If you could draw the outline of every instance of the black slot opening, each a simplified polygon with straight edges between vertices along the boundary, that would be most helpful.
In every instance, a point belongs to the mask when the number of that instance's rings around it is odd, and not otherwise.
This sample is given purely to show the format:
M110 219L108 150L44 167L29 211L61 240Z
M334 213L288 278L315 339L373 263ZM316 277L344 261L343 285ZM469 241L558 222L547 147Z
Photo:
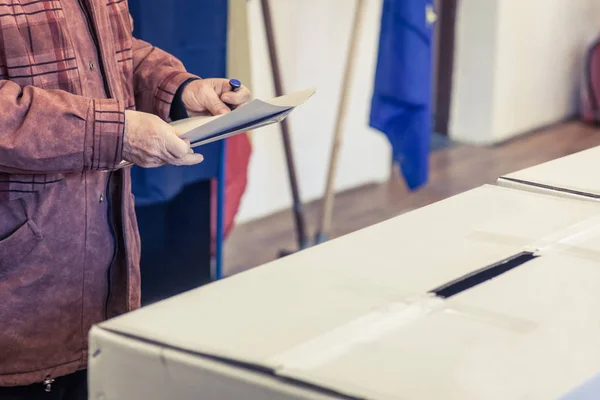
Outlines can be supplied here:
M531 252L522 252L499 262L479 270L473 272L432 290L430 292L442 298L448 298L485 282L507 272L532 260L538 257Z

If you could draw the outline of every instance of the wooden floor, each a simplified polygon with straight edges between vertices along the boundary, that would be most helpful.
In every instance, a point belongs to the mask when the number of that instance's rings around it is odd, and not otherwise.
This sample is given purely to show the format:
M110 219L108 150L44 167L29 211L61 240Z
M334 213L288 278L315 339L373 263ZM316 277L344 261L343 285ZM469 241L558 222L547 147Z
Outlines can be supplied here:
M436 151L431 154L430 180L427 186L416 192L407 191L401 179L396 176L386 184L370 185L340 194L336 197L334 215L334 236L344 235L401 214L488 183L494 183L499 176L588 148L600 145L600 130L575 122L568 122L535 132L497 146L481 147L458 145ZM232 233L225 246L225 274L230 275L267 262L276 259L280 250L295 249L295 238L291 211L286 211L249 223L237 226ZM320 209L320 202L314 202L306 206L309 229L314 233Z

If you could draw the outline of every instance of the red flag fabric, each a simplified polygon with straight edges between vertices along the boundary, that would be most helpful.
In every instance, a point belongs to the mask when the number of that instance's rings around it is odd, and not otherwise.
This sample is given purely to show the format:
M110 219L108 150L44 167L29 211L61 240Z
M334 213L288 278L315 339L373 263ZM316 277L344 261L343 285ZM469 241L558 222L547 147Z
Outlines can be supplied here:
M224 227L224 235L226 239L234 226L234 222L240 206L242 198L247 186L248 167L252 151L252 147L248 133L243 133L227 139L226 154L225 204ZM217 204L217 183L214 179L212 183L211 200L211 250L214 256L216 247L216 226Z

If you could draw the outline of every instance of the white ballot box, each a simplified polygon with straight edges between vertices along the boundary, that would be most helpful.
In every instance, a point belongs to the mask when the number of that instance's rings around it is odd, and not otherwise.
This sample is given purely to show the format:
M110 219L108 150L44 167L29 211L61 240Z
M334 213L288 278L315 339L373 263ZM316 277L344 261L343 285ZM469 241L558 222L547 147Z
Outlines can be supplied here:
M513 173L500 177L497 183L502 186L566 197L576 198L581 200L600 201L600 147L595 147Z
M258 400L281 399L428 399L485 400L569 398L597 400L600 362L600 205L494 186L484 186L418 210L95 326L90 333L89 399L122 400L197 399Z

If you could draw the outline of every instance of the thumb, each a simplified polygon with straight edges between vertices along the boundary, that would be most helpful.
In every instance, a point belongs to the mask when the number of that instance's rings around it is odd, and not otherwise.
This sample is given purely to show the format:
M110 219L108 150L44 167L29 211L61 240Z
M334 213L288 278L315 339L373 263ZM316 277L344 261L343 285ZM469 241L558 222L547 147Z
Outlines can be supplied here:
M223 103L215 91L211 90L205 91L205 106L211 114L216 115L220 115L228 113L231 111L227 105Z
M166 133L165 144L166 149L172 157L176 158L180 158L184 156L189 153L190 148L190 144L177 136L174 130L173 131Z

